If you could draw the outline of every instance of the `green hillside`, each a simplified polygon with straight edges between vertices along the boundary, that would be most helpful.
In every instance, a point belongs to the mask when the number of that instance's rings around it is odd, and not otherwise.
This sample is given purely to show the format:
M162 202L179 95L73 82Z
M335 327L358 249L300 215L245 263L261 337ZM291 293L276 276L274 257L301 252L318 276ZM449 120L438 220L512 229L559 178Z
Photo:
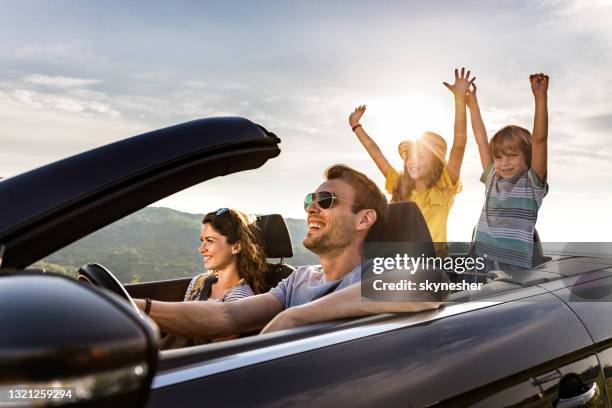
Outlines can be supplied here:
M197 249L199 245L199 233L202 215L185 213L166 208L148 207L94 233L38 262L36 266L41 266L48 270L73 275L80 266L93 262L99 263L110 269L121 282L142 282L193 276L203 271L202 261ZM304 220L294 219L286 219L293 244L294 257L284 261L295 266L299 265L317 263L317 257L302 246L302 240L306 233L306 224Z

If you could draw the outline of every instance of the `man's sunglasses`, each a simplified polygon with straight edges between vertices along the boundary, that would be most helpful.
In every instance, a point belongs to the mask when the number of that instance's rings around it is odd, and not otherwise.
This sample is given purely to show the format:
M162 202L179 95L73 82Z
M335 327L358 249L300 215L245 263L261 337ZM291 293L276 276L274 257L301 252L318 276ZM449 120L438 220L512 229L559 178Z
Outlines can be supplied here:
M317 193L311 193L306 196L304 200L304 208L305 210L314 202L323 209L327 209L333 206L336 200L346 201L353 205L360 207L360 205L341 198L332 192L325 191L321 191Z

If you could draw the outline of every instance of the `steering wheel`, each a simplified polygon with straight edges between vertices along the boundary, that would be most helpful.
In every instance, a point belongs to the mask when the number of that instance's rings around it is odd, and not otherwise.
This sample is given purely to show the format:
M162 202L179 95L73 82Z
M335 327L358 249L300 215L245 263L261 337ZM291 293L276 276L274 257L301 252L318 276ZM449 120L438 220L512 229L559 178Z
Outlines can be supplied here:
M83 266L79 269L75 279L80 282L84 282L95 286L99 286L105 288L125 299L135 308L138 313L140 310L133 301L132 298L111 271L99 264L95 263L91 263Z

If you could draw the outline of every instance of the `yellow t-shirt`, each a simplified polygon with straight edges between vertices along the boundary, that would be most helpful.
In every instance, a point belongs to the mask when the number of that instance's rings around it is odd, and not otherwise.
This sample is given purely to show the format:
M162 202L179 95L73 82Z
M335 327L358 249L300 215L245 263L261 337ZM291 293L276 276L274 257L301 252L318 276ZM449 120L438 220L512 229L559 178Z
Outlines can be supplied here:
M445 166L440 177L435 185L427 189L412 192L409 200L415 202L421 211L424 217L431 234L433 242L447 242L447 221L450 210L454 202L455 195L462 190L462 186L459 178L453 186L447 167ZM386 177L385 189L391 194L399 179L399 173L395 169L391 167Z

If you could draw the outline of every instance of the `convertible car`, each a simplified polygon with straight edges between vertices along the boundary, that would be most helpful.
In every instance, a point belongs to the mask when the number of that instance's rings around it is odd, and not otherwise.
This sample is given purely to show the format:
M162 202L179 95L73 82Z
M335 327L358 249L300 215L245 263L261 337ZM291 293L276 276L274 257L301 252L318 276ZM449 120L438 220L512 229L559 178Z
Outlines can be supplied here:
M502 274L489 278L478 295L456 291L439 310L413 314L388 314L326 323L176 350L158 351L158 330L153 322L139 313L130 298L148 297L161 300L181 300L189 279L122 285L95 259L80 269L79 278L94 285L32 267L35 262L69 244L164 197L201 182L262 166L280 153L278 136L244 118L212 118L194 121L116 142L1 181L0 189L0 406L23 403L30 404L65 402L87 406L342 406L463 407L609 407L612 397L612 253L569 251L542 254L538 267L519 275ZM393 242L430 240L420 215L407 203L392 206L391 221L369 240ZM272 215L259 219L269 258L285 258L290 264L291 246L282 217ZM71 390L70 399L37 399L24 391L57 389ZM282 261L270 263L270 287L293 269Z

